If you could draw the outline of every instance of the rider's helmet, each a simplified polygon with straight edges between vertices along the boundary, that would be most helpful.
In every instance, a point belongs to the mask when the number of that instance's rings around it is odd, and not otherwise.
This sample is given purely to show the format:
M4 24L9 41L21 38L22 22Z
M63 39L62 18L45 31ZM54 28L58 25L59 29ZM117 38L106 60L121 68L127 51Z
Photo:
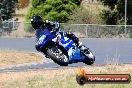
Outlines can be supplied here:
M42 28L42 27L44 23L42 17L39 15L33 15L31 21L32 26L35 30L41 28Z

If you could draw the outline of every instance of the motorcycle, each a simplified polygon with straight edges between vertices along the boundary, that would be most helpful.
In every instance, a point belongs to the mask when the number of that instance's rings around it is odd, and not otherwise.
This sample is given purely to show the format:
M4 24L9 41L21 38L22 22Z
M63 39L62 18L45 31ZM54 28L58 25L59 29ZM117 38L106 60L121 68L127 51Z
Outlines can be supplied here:
M45 32L45 35L41 36L41 38L39 38L38 43L42 45L45 48L43 48L49 58L50 58L56 63L61 66L68 66L68 64L76 63L78 62L82 62L88 65L92 65L94 63L95 59L95 57L91 51L84 45L79 46L79 47L74 44L76 43L72 42L74 41L65 36L63 32L59 32L59 31L57 32Z

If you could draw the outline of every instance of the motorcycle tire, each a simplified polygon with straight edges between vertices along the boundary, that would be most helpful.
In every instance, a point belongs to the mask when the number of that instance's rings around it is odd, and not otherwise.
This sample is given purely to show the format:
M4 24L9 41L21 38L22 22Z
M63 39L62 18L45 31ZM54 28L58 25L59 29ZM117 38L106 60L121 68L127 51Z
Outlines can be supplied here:
M94 63L93 59L90 59L83 62L88 65L92 65Z
M68 60L67 62L63 61L56 57L58 56L54 54L52 50L52 48L59 49L57 50L61 50L62 54L66 56L61 49L58 48L60 47L51 47L51 48L47 50L47 55L56 63L61 66L68 66Z
M92 65L93 64L95 60L95 56L93 54L89 49L87 53L85 53L86 58L84 62L82 62L88 65ZM88 55L91 53L93 56L93 58L90 58Z

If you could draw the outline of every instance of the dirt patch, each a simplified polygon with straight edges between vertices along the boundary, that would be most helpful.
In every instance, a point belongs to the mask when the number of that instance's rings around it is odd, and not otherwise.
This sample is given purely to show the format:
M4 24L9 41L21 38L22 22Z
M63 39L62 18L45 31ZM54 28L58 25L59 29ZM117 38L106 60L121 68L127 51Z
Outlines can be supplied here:
M42 55L37 53L32 52L28 52L24 51L26 52L22 51L8 50L0 50L0 67L2 67L7 66L20 64L29 63L41 61L43 59L44 59Z

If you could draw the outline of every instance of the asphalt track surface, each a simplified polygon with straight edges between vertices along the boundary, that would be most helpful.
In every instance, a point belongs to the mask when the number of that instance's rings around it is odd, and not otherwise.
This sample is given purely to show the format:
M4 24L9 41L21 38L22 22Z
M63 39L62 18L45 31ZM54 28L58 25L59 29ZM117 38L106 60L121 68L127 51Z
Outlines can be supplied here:
M80 38L80 41L85 45L90 48L90 49L94 54L96 58L94 65L100 65L107 64L107 61L111 63L112 61L113 63L118 62L119 64L126 63L132 63L132 39L112 39L94 38ZM35 49L34 44L35 46L35 38L0 38L0 49L9 49L25 51L38 52ZM0 68L0 71L18 70L35 69L52 68L56 68L61 67L55 63L51 60L47 59L47 62L42 62L42 61L38 63L28 64L24 65L12 66L9 68ZM72 63L74 64L70 64L69 67L76 67L80 65L86 66L82 63Z

